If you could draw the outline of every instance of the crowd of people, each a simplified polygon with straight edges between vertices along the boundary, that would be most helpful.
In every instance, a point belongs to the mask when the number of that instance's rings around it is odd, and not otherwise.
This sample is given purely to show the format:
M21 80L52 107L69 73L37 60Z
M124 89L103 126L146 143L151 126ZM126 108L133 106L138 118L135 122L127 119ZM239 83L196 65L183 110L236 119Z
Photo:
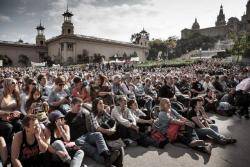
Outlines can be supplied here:
M215 120L211 120L208 113L218 114L229 117L235 115L242 119L249 119L250 89L250 67L241 67L222 62L217 59L210 59L191 65L180 67L146 68L136 68L132 66L97 66L88 66L84 68L73 67L49 68L1 68L0 73L0 150L1 160L4 167L10 163L15 167L28 167L61 166L80 167L84 162L84 156L88 156L97 162L109 167L114 166L123 167L124 148L134 145L145 147L151 146L164 149L165 144L179 142L189 147L211 155L212 145L208 140L220 145L232 144L238 142L234 138L221 134Z

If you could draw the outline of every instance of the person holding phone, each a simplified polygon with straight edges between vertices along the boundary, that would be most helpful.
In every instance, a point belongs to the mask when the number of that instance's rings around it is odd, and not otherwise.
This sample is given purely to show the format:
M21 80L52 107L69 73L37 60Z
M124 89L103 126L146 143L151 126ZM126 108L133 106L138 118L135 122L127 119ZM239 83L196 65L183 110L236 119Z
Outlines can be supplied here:
M54 111L49 114L50 123L48 126L47 136L50 136L50 142L52 147L49 147L49 151L65 163L69 165L71 167L80 167L84 156L84 152L77 146L76 147L75 143L70 141L70 131L69 126L65 123L64 116L60 111Z

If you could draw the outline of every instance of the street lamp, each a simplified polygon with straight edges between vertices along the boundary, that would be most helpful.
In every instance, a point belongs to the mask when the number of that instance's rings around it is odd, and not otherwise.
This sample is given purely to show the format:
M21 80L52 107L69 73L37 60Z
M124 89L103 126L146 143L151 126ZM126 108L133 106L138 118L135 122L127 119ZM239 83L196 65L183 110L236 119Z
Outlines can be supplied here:
M118 58L117 54L114 55L115 63L117 60L117 56Z
M202 52L202 48L199 49L200 59L201 59Z

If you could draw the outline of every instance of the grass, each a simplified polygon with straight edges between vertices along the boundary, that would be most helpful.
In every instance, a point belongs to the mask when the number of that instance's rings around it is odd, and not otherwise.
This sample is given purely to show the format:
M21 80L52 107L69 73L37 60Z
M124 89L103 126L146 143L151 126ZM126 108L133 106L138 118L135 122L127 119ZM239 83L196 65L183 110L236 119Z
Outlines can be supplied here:
M138 64L137 67L154 67L165 66L163 65L168 66L180 66L184 65L183 66L192 64L196 61L194 60L189 60L177 58L177 59L168 60L154 61L148 61L141 63L143 64Z

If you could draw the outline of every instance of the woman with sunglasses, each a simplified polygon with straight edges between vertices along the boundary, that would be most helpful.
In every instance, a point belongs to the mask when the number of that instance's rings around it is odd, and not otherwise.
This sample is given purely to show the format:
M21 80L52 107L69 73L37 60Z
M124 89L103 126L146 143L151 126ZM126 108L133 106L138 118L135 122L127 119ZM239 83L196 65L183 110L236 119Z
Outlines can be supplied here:
M61 76L55 79L55 84L54 88L50 94L48 100L49 106L50 106L52 110L58 110L64 114L64 115L69 111L70 107L70 95L69 90L68 90L64 88L65 84L65 78Z
M29 78L28 78L25 85L23 92L21 95L21 112L26 115L27 114L25 108L26 103L28 99L31 95L32 89L37 85L35 81L33 79Z
M34 87L32 90L31 95L27 101L26 104L26 110L28 114L32 114L36 115L39 121L40 122L44 123L48 122L48 118L47 115L49 108L48 104L42 99L42 95L39 88L38 87Z
M8 148L10 148L11 143L13 134L17 132L22 130L22 127L20 119L21 114L20 109L20 97L19 92L17 86L16 80L15 80L11 78L6 78L3 83L3 94L0 98L0 135L4 138L7 143Z

